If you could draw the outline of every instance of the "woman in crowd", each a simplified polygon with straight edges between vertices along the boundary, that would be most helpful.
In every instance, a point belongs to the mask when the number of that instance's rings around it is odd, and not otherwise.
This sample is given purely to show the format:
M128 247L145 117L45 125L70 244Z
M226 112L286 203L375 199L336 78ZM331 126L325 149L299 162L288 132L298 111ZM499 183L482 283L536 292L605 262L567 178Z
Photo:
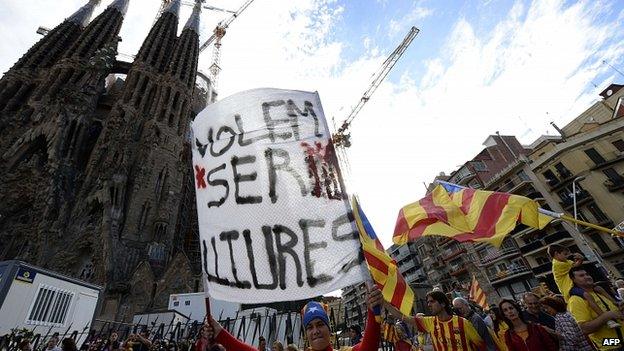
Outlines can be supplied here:
M542 326L537 324L526 322L523 317L519 305L513 300L504 299L499 304L499 309L501 310L503 319L509 327L504 336L505 343L509 351L556 351L559 349L549 334Z
M559 298L549 296L541 299L542 309L555 319L555 331L561 336L559 340L561 351L589 351L594 349L587 339L574 319L566 309L566 304Z
M110 335L106 342L101 350L104 351L116 351L120 349L120 344L118 340L118 333L114 331L110 333Z
M299 351L299 347L298 349L297 345L293 344L289 344L288 346L287 344L286 350L289 351Z

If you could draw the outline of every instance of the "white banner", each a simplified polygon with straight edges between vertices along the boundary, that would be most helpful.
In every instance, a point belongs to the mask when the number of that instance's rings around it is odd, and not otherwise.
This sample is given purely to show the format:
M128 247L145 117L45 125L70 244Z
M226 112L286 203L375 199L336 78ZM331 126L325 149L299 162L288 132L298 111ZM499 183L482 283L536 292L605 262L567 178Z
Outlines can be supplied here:
M239 93L206 107L192 123L193 160L205 287L212 298L243 303L258 303L311 298L362 281L365 267L347 198L344 192L333 145L329 143L329 131L317 93L272 89L257 89Z

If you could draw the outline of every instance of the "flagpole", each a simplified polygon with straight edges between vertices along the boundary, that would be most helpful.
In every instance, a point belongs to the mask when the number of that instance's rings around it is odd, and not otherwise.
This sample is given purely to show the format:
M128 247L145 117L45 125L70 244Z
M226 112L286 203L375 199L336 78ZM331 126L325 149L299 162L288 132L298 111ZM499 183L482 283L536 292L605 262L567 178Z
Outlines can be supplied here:
M587 227L591 228L620 237L624 237L624 232L620 232L615 230L604 227L588 222L576 219L570 216L564 214L546 210L542 208L538 208L538 211L543 214L551 217L556 218L577 224Z

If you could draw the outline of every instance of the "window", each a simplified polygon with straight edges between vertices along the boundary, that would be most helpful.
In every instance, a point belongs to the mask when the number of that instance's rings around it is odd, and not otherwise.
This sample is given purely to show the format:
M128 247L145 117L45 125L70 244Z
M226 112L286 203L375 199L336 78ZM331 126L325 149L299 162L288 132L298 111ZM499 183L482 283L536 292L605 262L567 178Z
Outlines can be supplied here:
M612 168L608 168L603 170L603 173L607 176L609 180L615 184L621 182L623 177L614 169Z
M178 305L179 307L179 301L176 301L172 304L177 307Z
M605 162L605 159L593 148L589 148L591 149L584 150L584 151L589 158L597 165L599 165Z
M472 164L475 171L487 171L487 168L484 162L482 161L473 161Z
M546 263L550 263L550 260L547 258L543 256L538 256L540 257L536 257L536 260L539 265L545 264Z
M603 239L602 234L593 232L590 236L602 253L607 253L611 252L611 249Z
M188 301L185 301L185 306L190 306L190 301L186 300Z
M56 326L62 326L65 322L66 317L69 310L74 293L69 291L41 284L35 299L31 306L26 323Z
M527 175L525 171L521 170L516 174L520 180L527 181L531 180L530 179L528 175Z
M568 190L564 189L557 192L562 201L567 202L571 201L571 194Z
M612 142L612 143L619 151L624 152L624 140L620 139L618 140Z
M600 222L608 221L609 219L604 213L596 204L592 203L587 206L588 209L596 219L599 223Z
M555 163L555 168L561 177L564 178L564 179L572 176L572 173L560 162L556 164Z
M577 215L578 219L582 220L586 222L590 222L589 221L587 217L584 213L583 211L579 210L577 210Z
M557 177L554 173L554 172L550 170L546 170L546 171L542 173L546 180L548 184L552 186L558 183L559 183L559 181Z

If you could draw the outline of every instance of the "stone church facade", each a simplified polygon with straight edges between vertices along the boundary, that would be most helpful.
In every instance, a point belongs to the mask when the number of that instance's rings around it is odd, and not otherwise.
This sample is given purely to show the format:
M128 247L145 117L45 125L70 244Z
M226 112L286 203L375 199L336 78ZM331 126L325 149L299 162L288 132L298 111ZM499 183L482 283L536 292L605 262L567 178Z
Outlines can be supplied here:
M189 123L198 111L215 98L209 81L200 89L196 84L199 49L199 2L178 36L180 0L171 1L154 24L132 63L117 61L116 56L120 30L130 0L115 0L99 15L91 20L94 9L100 1L92 0L50 31L24 54L0 80L0 231L0 260L19 259L105 286L100 318L112 320L130 320L135 313L167 306L168 294L201 290L201 273L193 177L188 139Z

